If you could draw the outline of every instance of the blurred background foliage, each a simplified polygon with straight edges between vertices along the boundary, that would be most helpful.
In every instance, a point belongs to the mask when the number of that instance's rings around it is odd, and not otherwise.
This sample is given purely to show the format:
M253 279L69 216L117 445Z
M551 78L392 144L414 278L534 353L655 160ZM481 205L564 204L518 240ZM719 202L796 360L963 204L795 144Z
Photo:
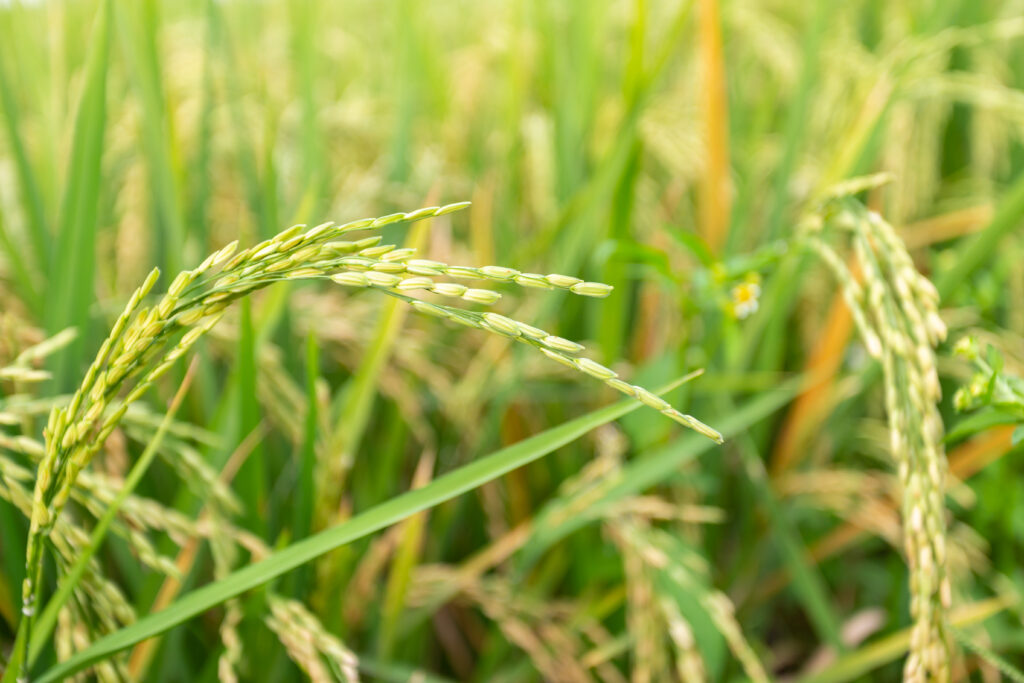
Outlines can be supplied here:
M853 176L887 171L892 181L860 197L897 227L920 269L937 283L952 341L968 333L1001 351L999 372L1019 376L1024 362L1024 146L1024 3L1014 0L795 2L791 0L383 1L266 0L4 3L0 16L0 366L30 345L73 325L78 339L46 362L54 378L35 389L41 401L73 390L125 300L155 264L169 277L235 238L250 245L294 223L348 220L469 199L471 209L421 227L385 229L385 238L452 264L500 263L527 271L569 273L617 287L604 302L509 291L497 310L567 337L589 340L602 361L652 386L701 366L708 372L668 398L729 436L718 449L651 411L640 411L505 477L286 576L274 590L298 599L356 654L367 679L406 680L413 669L458 680L669 680L702 669L711 681L750 676L744 646L772 677L895 680L906 643L908 593L879 373L858 342L833 278L802 248L796 228L824 190ZM203 345L195 381L163 446L168 461L195 452L216 471L240 460L234 489L245 504L233 521L274 548L352 515L475 458L613 400L613 394L499 338L406 314L388 301L313 283L273 287L224 321ZM939 353L950 464L955 605L975 614L969 636L1014 662L1024 659L1019 594L1024 533L1024 479L1011 421L974 420L962 427L951 397L975 369L945 349ZM121 671L148 681L217 678L224 613L216 610L172 631ZM291 679L300 673L263 617L274 600L258 590L241 600L239 676L250 681ZM0 643L14 637L27 525L15 508L0 501ZM180 367L104 450L93 468L118 478L143 448L186 370ZM160 605L169 579L141 568L123 537L110 537L100 563L140 615ZM203 509L202 488L158 460L138 492L191 518ZM170 534L152 531L157 550L177 561L185 587L207 583L217 562L203 543L188 556ZM956 675L993 678L996 669L970 652L957 660ZM25 391L0 379L7 402Z

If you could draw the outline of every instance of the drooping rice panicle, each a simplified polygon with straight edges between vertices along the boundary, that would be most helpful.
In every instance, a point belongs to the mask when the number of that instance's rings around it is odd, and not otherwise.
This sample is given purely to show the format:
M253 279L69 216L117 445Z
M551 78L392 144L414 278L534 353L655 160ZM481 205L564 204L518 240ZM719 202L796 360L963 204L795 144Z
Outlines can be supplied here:
M901 484L904 547L910 574L911 611L914 622L904 674L907 681L946 680L950 678L951 643L945 624L953 596L947 566L945 490L946 462L942 441L944 431L937 404L941 396L933 348L945 338L945 326L937 312L938 294L933 285L915 269L908 253L892 227L881 216L850 200L839 200L836 215L822 225L822 232L839 231L849 242L864 283L859 284L841 258L824 242L824 235L809 235L809 242L836 276L870 355L881 362L884 375L886 410L889 424L890 448Z
M538 275L500 266L457 267L426 259L412 259L413 251L378 244L377 236L354 241L338 240L349 232L444 215L469 206L464 202L336 225L327 223L311 228L298 224L250 248L238 252L234 242L208 256L197 268L178 273L163 296L150 306L145 305L160 273L154 269L131 297L69 403L52 411L44 434L46 448L38 467L26 554L27 572L22 591L24 626L30 628L36 604L42 561L42 543L61 513L79 476L126 414L127 410L217 323L231 303L273 283L286 280L329 278L342 285L381 290L410 302L416 310L518 340L532 346L556 362L593 377L711 439L722 442L720 434L691 416L681 413L647 390L620 380L614 371L589 359L575 356L583 347L496 313L478 313L413 299L400 292L422 289L474 303L493 304L501 297L496 291L434 281L434 277L447 276L518 284L525 287L558 288L583 296L605 297L612 287L563 275ZM27 656L28 631L20 640Z
M269 628L275 632L284 644L291 657L313 681L329 683L337 679L330 673L331 668L340 673L343 683L356 683L360 680L358 670L359 658L336 637L327 631L316 617L299 602L271 594L268 599L270 613L265 620ZM333 667L326 666L325 660L331 663Z
M704 559L695 553L689 551L674 538L665 532L628 517L624 519L608 520L616 542L631 549L649 567L660 572L686 594L693 597L724 638L735 658L740 662L747 677L752 681L763 682L770 680L762 662L745 636L735 614L735 608L728 596L710 585L710 569Z

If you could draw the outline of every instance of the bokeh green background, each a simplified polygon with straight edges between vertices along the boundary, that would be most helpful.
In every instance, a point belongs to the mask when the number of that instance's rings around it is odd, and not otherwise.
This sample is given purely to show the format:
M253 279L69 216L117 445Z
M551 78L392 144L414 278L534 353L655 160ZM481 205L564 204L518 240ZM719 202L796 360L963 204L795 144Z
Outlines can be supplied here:
M830 275L800 246L797 227L821 191L852 176L888 171L892 181L861 196L900 230L920 270L938 282L952 339L970 331L1004 350L1009 371L1024 361L1024 239L1021 234L1024 109L1024 4L1015 1L883 2L597 0L556 2L443 1L92 2L82 1L6 4L0 10L0 358L71 325L79 329L78 341L46 363L55 376L38 391L51 398L73 389L129 294L155 265L169 278L233 239L252 244L296 223L338 222L466 199L473 207L421 229L388 228L384 238L453 264L500 264L535 272L569 273L617 287L606 301L506 288L498 311L589 344L599 360L652 387L699 366L707 374L668 396L673 404L732 434L729 445L715 449L652 411L642 411L399 527L345 547L281 583L363 659L366 677L404 680L413 668L460 680L670 680L689 650L672 637L666 602L688 617L711 680L744 676L723 632L696 604L714 587L730 597L750 645L773 674L857 676L849 656L868 656L871 681L898 678L900 651L870 649L908 626L906 581L879 374L860 347ZM235 520L274 547L306 533L295 501L315 499L314 529L376 505L428 479L612 400L614 393L505 341L405 313L378 297L315 284L274 287L222 323L203 346L196 380L177 418L185 430L165 448L191 448L219 469L248 437L246 509ZM971 458L950 492L958 605L1016 593L1024 521L1022 467L1005 431L987 431L951 457ZM211 612L166 635L143 674L147 680L210 680L217 676L219 612ZM244 597L242 678L289 680L300 673L262 619L265 595ZM0 502L0 643L14 634L27 525L13 507ZM100 562L141 614L153 605L164 579L142 570L121 539L111 539ZM664 543L671 563L698 567L707 584L687 592L622 538L635 525ZM1024 656L1024 639L1013 597L974 635L1013 662ZM168 465L156 463L139 492L193 517L203 503ZM95 467L120 476L151 432L122 434ZM187 587L209 581L213 562L203 546L183 575ZM941 351L940 373L949 396L971 373ZM336 480L303 478L307 459L343 461ZM183 376L184 366L146 399L157 416ZM812 401L794 404L799 378L824 373ZM736 305L753 291L760 305L752 315ZM179 546L157 534L158 549L174 559ZM948 429L960 421L947 398L942 406Z

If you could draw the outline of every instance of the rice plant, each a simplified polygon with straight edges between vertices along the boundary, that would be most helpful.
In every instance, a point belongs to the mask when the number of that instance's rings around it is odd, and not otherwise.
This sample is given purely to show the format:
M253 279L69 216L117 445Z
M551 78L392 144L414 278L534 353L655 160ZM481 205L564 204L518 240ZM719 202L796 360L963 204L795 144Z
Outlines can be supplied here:
M1022 7L1017 0L802 3L785 0L595 0L583 3L266 0L17 2L0 3L0 669L4 682L75 680L695 681L1022 680L1020 473L1024 362Z

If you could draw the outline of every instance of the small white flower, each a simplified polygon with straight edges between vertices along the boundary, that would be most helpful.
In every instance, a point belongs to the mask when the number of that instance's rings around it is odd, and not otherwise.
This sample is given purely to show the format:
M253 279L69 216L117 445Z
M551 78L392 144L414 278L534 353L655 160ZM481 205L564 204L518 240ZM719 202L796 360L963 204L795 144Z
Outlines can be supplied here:
M738 319L744 319L752 315L758 310L759 304L759 298L761 291L759 284L752 282L746 282L732 287L731 294L733 312Z

